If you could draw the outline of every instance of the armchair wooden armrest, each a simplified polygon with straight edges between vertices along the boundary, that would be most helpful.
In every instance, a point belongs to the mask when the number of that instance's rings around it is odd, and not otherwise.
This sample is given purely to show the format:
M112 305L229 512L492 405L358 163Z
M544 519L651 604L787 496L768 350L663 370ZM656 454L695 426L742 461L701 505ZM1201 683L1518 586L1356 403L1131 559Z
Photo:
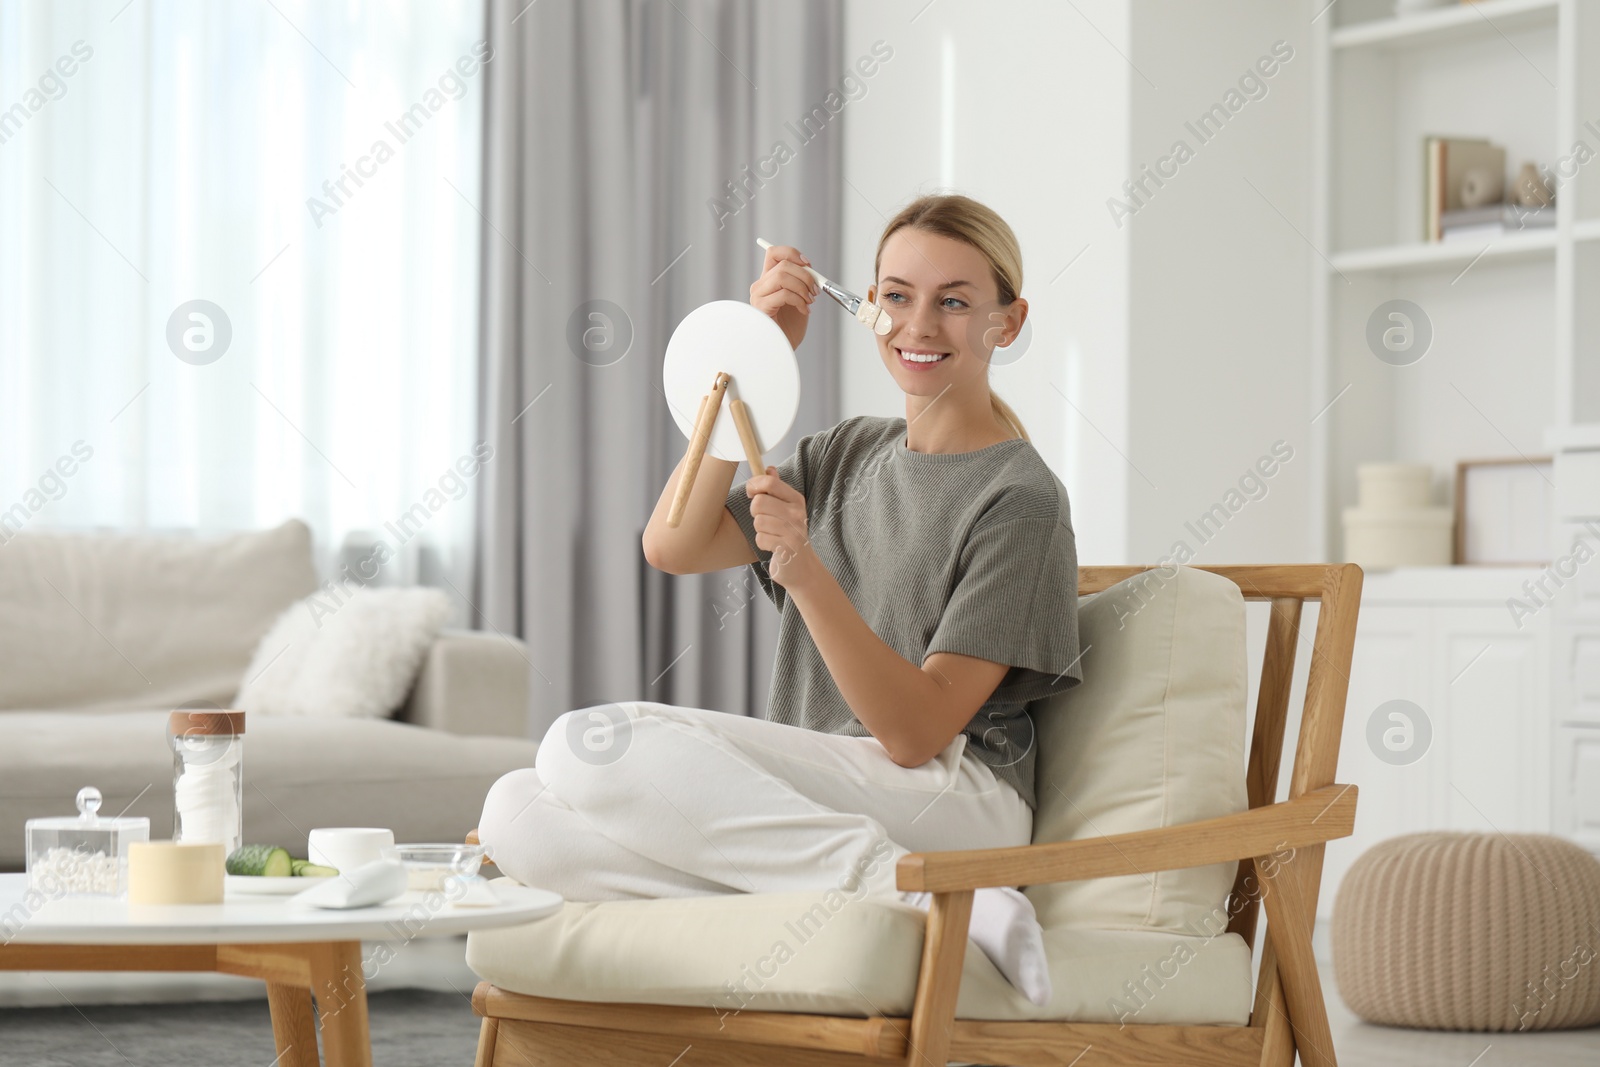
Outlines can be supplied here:
M1358 791L1356 786L1334 783L1292 799L1212 819L1174 826L1089 839L991 849L915 853L902 857L896 868L897 888L938 893L998 886L1022 886L1139 874L1265 856L1285 847L1297 848L1351 835Z
M958 996L966 938L976 888L1030 885L1129 875L1272 856L1282 849L1315 846L1353 833L1357 787L1335 783L1284 801L1225 816L1164 828L1072 841L993 849L915 853L902 857L896 868L898 889L932 892L913 1013L911 1042L914 1048L929 1043L932 1025L950 1026ZM1279 934L1274 947L1284 973L1284 993L1303 1060L1311 1067L1333 1067L1332 1044L1309 936L1310 908L1297 871L1289 872L1283 862L1258 864L1269 921Z

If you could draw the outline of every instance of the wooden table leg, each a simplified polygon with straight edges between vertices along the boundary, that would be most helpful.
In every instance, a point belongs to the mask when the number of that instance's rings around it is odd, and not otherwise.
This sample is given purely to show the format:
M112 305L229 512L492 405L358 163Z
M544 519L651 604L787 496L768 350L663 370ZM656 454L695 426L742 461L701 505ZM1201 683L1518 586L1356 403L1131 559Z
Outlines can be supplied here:
M306 987L267 982L267 993L277 1054L276 1067L318 1067L319 1061L315 1022L310 992Z
M324 943L311 946L309 955L311 987L318 1006L324 1056L327 1067L372 1067L366 993L359 942Z
M262 979L266 985L278 1058L274 1067L319 1067L317 1029L322 1031L322 1049L327 1067L372 1067L369 1020L360 942L191 945L84 945L0 944L0 970L151 971L213 971ZM314 996L320 1018L314 1018L309 994Z

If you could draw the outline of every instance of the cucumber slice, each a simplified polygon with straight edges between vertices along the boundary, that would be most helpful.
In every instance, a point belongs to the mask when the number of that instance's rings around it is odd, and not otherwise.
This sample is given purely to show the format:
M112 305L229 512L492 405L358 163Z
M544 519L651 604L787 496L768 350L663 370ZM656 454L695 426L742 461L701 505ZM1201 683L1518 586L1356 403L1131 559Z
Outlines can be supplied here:
M290 876L292 869L292 860L287 850L277 845L242 845L228 857L225 863L226 873L236 875L277 877Z
M333 877L338 874L337 869L329 866L315 864L303 859L291 859L292 876L318 878Z

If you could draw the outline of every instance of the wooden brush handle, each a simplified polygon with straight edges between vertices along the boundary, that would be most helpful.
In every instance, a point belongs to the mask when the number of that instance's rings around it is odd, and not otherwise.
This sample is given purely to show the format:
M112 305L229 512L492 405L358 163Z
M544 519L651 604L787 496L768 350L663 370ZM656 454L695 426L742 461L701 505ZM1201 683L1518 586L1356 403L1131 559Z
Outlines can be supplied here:
M721 402L731 378L725 373L719 372L709 393L702 399L677 488L667 518L667 526L675 528L679 525L691 494L694 482L705 453L714 424L721 408Z

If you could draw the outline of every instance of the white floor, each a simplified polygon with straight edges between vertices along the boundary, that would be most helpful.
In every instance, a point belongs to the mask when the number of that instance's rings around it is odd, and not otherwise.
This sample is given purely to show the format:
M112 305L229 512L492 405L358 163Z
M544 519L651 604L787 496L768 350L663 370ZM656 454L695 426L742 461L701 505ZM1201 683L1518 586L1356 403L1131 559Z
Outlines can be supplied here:
M1340 1067L1596 1067L1600 1062L1600 1029L1528 1034L1443 1033L1372 1026L1354 1018L1337 995L1331 966L1320 967ZM0 1008L74 1004L253 998L264 996L264 986L251 979L219 975L126 974L122 975L12 973L0 972ZM466 1012L477 978L463 963L465 937L412 940L370 978L369 989L418 988L460 993Z

